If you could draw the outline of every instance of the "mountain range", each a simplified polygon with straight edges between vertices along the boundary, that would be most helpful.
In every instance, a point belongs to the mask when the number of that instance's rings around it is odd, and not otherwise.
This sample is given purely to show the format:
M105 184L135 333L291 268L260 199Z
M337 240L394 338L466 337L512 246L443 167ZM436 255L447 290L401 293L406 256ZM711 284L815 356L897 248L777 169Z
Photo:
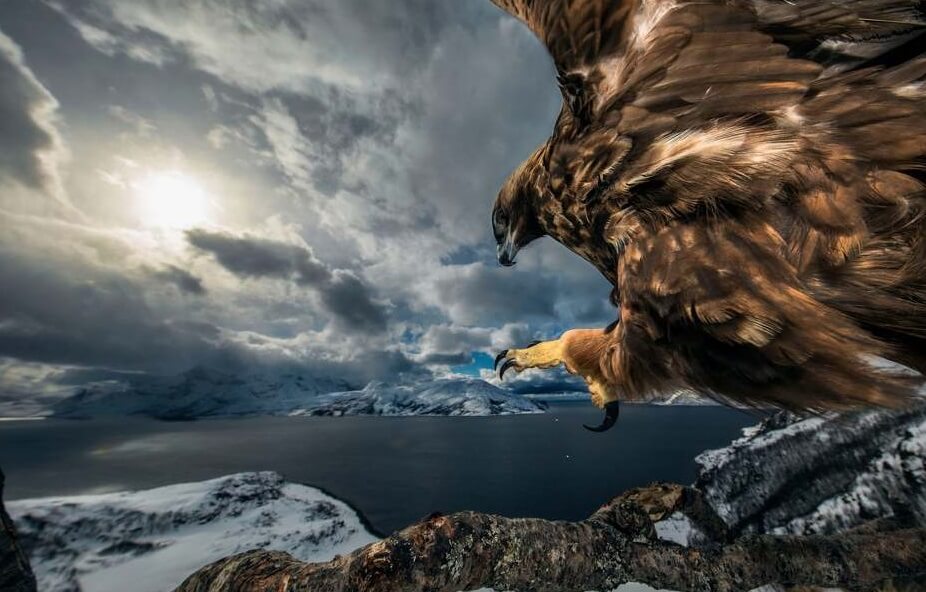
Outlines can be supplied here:
M320 415L324 416L369 415L397 416L422 415L476 416L542 412L545 406L475 378L451 378L422 381L407 385L390 385L374 382L357 391L345 382L317 378L297 373L264 374L236 374L200 367L176 376L164 377L141 376L123 381L98 382L79 388L75 393L52 406L51 416L73 418L132 415L168 420L187 420L210 417L266 415Z

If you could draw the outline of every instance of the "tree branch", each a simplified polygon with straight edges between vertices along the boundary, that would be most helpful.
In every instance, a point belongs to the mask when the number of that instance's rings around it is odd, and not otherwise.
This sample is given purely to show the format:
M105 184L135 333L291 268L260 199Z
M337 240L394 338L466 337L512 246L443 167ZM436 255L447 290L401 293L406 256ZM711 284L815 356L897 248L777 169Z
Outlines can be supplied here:
M513 519L471 512L433 516L381 541L326 563L306 564L282 552L252 551L226 558L199 570L178 587L179 592L234 592L256 590L331 592L453 592L485 587L526 592L582 592L593 589L608 590L630 581L668 589L727 591L749 590L769 583L872 588L878 582L889 578L908 577L926 572L926 529L862 529L831 536L750 536L728 542L724 526L695 489L665 484L630 491L608 502L585 521L572 523L530 519ZM684 514L713 542L692 549L656 538L655 523L677 512Z

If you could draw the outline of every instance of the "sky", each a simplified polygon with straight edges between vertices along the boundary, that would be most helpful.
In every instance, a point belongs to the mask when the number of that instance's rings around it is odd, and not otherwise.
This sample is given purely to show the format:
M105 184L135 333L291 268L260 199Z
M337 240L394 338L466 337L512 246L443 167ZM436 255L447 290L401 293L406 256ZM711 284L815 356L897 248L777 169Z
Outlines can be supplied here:
M492 203L504 177L550 133L560 101L549 57L527 30L485 0L6 0L0 4L0 362L0 399L56 395L77 384L135 373L174 374L199 365L234 371L293 369L362 386L371 380L405 381L463 372L484 374L495 351L578 326L603 326L615 318L607 298L609 287L593 268L548 238L524 249L515 268L498 267L489 221Z

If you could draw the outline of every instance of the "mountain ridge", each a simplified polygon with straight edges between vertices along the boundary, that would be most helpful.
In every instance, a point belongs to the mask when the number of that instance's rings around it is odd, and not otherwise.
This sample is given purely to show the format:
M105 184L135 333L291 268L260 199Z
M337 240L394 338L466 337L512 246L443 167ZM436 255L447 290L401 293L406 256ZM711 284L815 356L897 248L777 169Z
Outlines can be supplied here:
M164 420L188 420L211 417L267 415L300 415L313 416L375 415L390 416L427 415L476 416L543 412L544 406L475 378L445 378L400 385L372 382L359 390L345 381L321 379L298 373L258 373L236 374L199 367L178 375L166 377L140 376L131 380L98 382L79 388L75 393L51 406L52 417L69 418L133 415L146 416Z

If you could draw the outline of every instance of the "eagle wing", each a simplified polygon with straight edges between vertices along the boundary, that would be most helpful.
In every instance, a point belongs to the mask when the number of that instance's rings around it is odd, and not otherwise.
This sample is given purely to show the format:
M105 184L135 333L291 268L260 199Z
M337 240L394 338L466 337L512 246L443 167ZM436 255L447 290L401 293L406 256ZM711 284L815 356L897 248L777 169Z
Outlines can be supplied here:
M901 0L741 0L735 3L722 0L492 0L497 5L523 21L545 45L554 61L564 102L547 158L553 182L566 184L567 196L635 196L637 209L648 208L639 198L652 195L654 202L671 202L679 196L703 206L704 198L716 203L726 198L753 200L750 194L766 176L775 178L795 146L779 133L746 134L745 126L720 128L708 126L719 119L798 116L786 110L798 104L823 73L831 74L873 58L915 37L923 28L912 2ZM751 155L738 154L741 143L756 141ZM684 140L671 152L657 139ZM695 172L721 169L738 174L714 176ZM771 158L768 163L753 162L758 151ZM684 209L694 204L676 203L674 207ZM667 181L664 191L652 191Z
M914 57L903 66L881 74L873 66L890 50L901 51L923 30L911 3L892 0L744 0L736 3L717 0L492 0L527 24L546 46L555 62L564 104L546 155L553 195L561 196L555 210L593 221L603 242L619 252L616 288L622 315L601 366L625 397L643 397L679 380L725 399L795 408L831 408L866 402L890 404L909 394L915 381L872 366L868 355L891 355L891 348L860 327L858 320L833 303L846 295L830 289L816 274L820 265L844 266L858 256L872 232L860 201L874 191L872 176L894 175L888 184L899 209L905 209L924 186L899 170L921 166L926 149L926 116L921 97L926 60ZM834 144L822 150L802 127L810 123L820 126L819 134ZM899 271L883 283L908 281ZM909 97L894 91L903 85L911 86ZM926 312L926 307L910 304L908 312ZM923 287L922 269L913 282ZM894 246L880 244L881 255ZM772 200L788 200L773 209Z

